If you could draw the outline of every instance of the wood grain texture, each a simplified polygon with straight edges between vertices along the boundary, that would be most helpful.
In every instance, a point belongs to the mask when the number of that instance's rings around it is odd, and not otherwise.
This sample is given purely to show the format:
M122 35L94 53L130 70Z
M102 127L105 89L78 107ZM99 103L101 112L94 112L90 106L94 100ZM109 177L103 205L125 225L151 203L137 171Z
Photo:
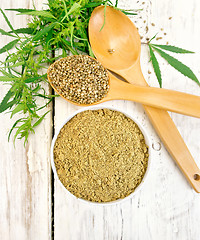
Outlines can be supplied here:
M86 240L90 239L95 240L114 240L118 239L129 240L136 239L140 240L161 239L198 240L200 231L198 222L200 210L200 202L199 195L193 191L167 152L158 138L141 106L132 102L122 101L113 101L102 104L102 106L114 106L127 111L130 114L134 114L143 124L148 131L153 142L154 151L152 156L153 160L151 171L148 181L141 192L131 200L115 206L90 206L73 199L65 193L58 182L55 180L54 207L54 231L56 240L65 239L75 240L77 239ZM161 1L157 0L136 2L130 0L128 1L119 1L120 5L126 9L133 8L143 8L143 11L137 16L131 18L139 28L139 32L143 37L142 42L146 42L146 39L151 37L158 32L163 39L157 41L157 43L164 44L168 41L172 43L199 52L198 40L200 33L196 26L198 17L196 8L200 8L200 3L194 0L189 3L185 1L174 2L173 0ZM198 165L200 165L200 159L198 153L200 149L200 120L175 114L171 114ZM177 90L190 93L200 94L200 90L197 85L172 69L165 62L161 60L161 69L163 73L163 84L165 88ZM151 86L158 86L151 65L148 61L149 58L147 46L143 43L141 60L143 73ZM67 115L75 111L77 108L57 98L55 115L56 119L55 124L56 128L65 119ZM198 54L190 56L180 56L183 61L190 65L199 78L199 69L196 63L200 58ZM190 18L188 25L181 27L181 20L186 21L189 12ZM178 24L173 20L179 18ZM155 23L155 28L150 24ZM185 34L187 31L192 35ZM185 9L182 13L180 10ZM167 35L163 34L167 31ZM151 74L147 73L151 70Z
M9 115L1 114L0 157L0 239L6 240L51 239L51 189L54 190L54 240L155 240L159 239L166 240L199 240L200 232L199 222L200 210L200 196L192 190L180 171L163 146L151 125L142 107L138 104L126 101L113 101L102 104L102 106L113 106L132 114L141 122L148 132L152 140L152 165L148 180L141 191L133 198L121 204L103 207L85 204L73 199L67 194L55 179L53 188L51 184L51 171L49 161L49 151L52 127L50 115L46 117L45 122L38 127L36 134L31 136L25 150L22 142L17 141L15 149L11 142L7 144L7 133L13 121L9 119ZM200 17L200 2L196 0L189 1L185 0L148 0L144 1L120 0L118 5L127 9L132 8L144 9L138 15L130 17L138 27L140 33L143 37L142 42L159 32L158 37L163 37L155 43L164 44L168 41L172 44L198 52L194 55L178 56L182 61L191 66L198 78L200 78L200 70L198 62L200 61L200 47L199 43L200 33L199 27ZM200 121L197 119L170 113L182 136L198 165L200 167ZM163 79L163 87L166 88L194 94L200 96L200 88L193 82L171 68L166 62L159 58ZM80 108L66 102L60 98L56 98L55 105L55 129L58 129L67 116ZM143 43L141 60L143 73L150 86L158 86L156 79L149 61L148 47ZM4 8L31 7L31 1L1 0L0 7ZM17 17L9 12L9 17L16 27L24 26L26 17ZM0 101L5 94L8 87L1 84ZM6 44L9 39L4 37L0 36L0 47ZM5 24L0 16L0 28L5 28ZM36 6L41 7L42 2L37 1Z
M9 114L1 114L0 118L1 124L0 147L0 217L0 239L7 240L23 240L28 239L32 240L37 239L39 240L50 239L51 231L51 170L49 158L49 150L52 136L51 115L47 115L43 124L37 127L35 135L31 135L28 140L28 143L24 149L23 141L16 141L15 149L11 139L10 143L7 142L8 132L15 120L10 118ZM21 1L11 1L1 0L0 7L4 9L9 8L31 8L32 0ZM17 16L13 11L12 13L7 11L6 13L15 28L24 27L26 26L27 18L26 16ZM0 101L6 93L8 86L1 84ZM10 39L0 35L0 47L4 46ZM0 28L7 29L8 28L1 14L0 19ZM36 7L41 7L41 3L39 1L35 1ZM48 92L48 86L44 85L45 88ZM1 56L0 55L2 61L5 55Z

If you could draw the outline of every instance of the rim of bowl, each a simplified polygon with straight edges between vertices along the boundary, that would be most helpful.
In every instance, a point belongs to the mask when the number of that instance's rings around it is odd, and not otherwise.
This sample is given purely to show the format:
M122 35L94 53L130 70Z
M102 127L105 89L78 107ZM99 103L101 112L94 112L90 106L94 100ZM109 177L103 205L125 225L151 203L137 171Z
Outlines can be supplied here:
M73 198L84 203L91 205L103 206L114 205L120 203L122 203L127 200L132 198L134 196L140 191L144 184L147 180L146 180L149 174L151 162L151 154L152 156L151 149L151 141L146 131L139 121L124 111L114 107L94 106L90 106L88 107L84 107L81 109L76 111L68 116L56 131L52 140L50 154L51 162L51 166L54 174L54 178L58 180L59 183L67 194ZM114 201L108 202L94 202L79 198L74 195L63 185L58 176L54 161L53 149L54 149L55 142L61 129L62 129L64 125L76 115L81 112L89 110L98 110L100 109L107 109L117 111L122 113L126 116L131 119L136 123L143 134L145 139L145 142L148 147L148 152L149 156L148 159L148 163L146 171L141 182L131 194L122 199L118 199Z

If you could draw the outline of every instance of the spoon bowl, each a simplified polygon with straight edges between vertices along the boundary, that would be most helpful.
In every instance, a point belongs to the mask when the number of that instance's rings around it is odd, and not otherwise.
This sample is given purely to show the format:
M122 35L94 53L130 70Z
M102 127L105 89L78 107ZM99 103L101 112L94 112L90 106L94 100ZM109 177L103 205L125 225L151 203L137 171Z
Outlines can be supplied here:
M89 24L89 37L92 49L95 55L98 56L98 60L107 68L113 71L124 69L126 69L132 66L139 60L140 56L141 49L140 36L135 26L129 18L124 18L124 14L120 11L116 10L111 7L106 7L106 15L105 24L103 27L104 21L104 6L100 6L95 8L91 16Z
M105 69L107 72L109 79L108 78L109 90L107 95L100 100L91 104L85 104L74 102L63 96L53 84L50 76L51 66L50 66L47 72L48 79L51 85L58 94L68 101L74 104L81 106L88 106L101 103L106 101L115 100L126 100L138 102L144 104L155 107L188 115L200 118L200 97L178 92L165 89L153 88L146 87L133 85L129 84L130 83L123 82L117 78L111 73ZM91 59L94 61L98 61L93 58ZM85 71L85 76L87 73ZM81 70L84 71L84 69Z

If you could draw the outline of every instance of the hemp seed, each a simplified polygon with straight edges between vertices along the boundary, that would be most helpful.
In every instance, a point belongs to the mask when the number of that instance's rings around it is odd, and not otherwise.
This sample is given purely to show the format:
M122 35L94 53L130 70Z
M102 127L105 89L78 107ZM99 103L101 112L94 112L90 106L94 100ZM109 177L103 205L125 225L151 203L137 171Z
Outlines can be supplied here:
M107 71L99 62L92 58L86 55L73 55L75 56L70 56L58 60L49 67L48 71L48 75L50 80L52 84L58 92L60 94L65 98L73 102L81 104L91 104L95 103L99 101L105 97L109 90L109 77Z

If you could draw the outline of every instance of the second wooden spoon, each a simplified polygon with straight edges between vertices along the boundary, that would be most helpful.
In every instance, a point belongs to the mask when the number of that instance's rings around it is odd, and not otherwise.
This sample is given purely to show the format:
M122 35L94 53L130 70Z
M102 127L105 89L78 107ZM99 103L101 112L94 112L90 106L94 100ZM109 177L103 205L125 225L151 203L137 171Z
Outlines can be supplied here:
M148 86L143 76L140 65L140 48L141 50L140 38L137 29L128 17L121 12L109 7L106 8L106 21L102 30L100 30L104 22L104 7L97 7L93 12L89 24L89 37L93 52L99 61L107 68L115 72L125 78L128 82L143 86ZM169 152L195 191L200 192L200 171L179 132L171 118L166 111L147 106L143 106L154 127Z

